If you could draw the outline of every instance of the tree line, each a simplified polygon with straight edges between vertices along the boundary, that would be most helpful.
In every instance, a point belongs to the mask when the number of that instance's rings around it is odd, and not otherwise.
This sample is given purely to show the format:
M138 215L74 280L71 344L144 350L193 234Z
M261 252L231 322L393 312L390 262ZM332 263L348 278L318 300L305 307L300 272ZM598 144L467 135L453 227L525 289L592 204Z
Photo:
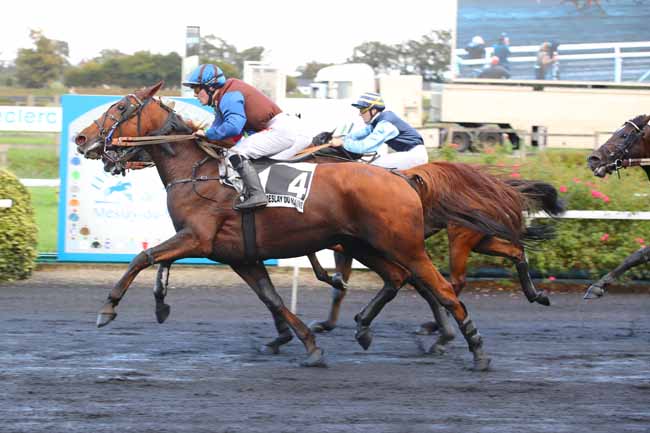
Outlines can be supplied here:
M32 48L20 48L13 64L0 65L0 85L33 88L43 88L55 86L76 87L88 87L111 86L127 88L141 87L162 79L171 87L177 86L181 79L182 56L174 52L165 55L142 51L129 55L110 49L103 50L94 58L73 66L68 60L69 51L67 42L49 39L41 31L31 30L30 36L34 44ZM393 45L376 41L366 42L354 48L352 54L346 62L368 63L378 74L395 71L405 74L422 74L424 81L440 81L449 64L451 32L447 31L431 31L420 38ZM199 52L200 63L214 63L219 65L227 76L242 78L244 61L262 61L266 48L258 46L240 50L223 39L212 35L200 37ZM318 70L330 64L312 61L298 68L299 78L314 79ZM289 77L288 90L295 88L295 78Z

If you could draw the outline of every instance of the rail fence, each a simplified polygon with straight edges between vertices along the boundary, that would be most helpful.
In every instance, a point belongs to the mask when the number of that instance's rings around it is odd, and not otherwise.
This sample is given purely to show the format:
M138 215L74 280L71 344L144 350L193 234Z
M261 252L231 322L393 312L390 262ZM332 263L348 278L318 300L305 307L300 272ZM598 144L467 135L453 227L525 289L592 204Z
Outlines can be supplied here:
M629 81L645 82L650 81L650 41L622 42L577 44L561 44L558 49L561 76L561 80L590 81L612 81L616 82ZM511 55L508 59L511 65L512 79L533 79L534 66L537 59L536 53L539 49L539 45L510 46ZM493 54L493 47L486 47L486 57L478 59L467 59L467 50L460 48L455 50L456 61L458 67L457 76L462 77L475 77L482 66L488 63Z

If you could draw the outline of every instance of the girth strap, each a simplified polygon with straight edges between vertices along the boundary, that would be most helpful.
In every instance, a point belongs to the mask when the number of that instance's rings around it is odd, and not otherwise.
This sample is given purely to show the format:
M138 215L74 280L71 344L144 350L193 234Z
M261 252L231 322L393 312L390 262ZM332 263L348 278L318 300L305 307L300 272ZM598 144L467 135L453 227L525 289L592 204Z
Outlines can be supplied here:
M246 263L254 263L258 262L258 252L256 242L255 212L254 210L242 211L242 229L244 245L244 258Z

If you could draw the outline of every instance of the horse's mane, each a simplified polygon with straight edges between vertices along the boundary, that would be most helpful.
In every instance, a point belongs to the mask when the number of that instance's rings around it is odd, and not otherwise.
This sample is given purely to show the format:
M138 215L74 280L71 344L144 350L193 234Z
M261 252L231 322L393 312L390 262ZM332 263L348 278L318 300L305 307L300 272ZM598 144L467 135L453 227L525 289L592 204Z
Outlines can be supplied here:
M523 212L527 205L524 196L498 178L487 173L484 168L469 165L463 163L433 162L404 171L410 178L419 177L422 181L416 182L425 212L441 213L441 216L461 225L468 226L458 215L475 219L477 224L469 228L506 239L518 244L522 242L521 238L524 227ZM473 215L464 215L463 209L473 209Z

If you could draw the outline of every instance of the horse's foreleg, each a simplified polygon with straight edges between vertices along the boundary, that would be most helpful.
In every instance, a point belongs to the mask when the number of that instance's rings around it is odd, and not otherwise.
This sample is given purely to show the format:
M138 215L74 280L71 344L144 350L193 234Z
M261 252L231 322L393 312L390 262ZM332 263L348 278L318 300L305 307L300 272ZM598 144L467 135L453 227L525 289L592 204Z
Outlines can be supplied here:
M542 305L549 306L550 302L548 295L545 291L538 291L535 287L529 272L529 267L523 247L517 246L508 241L497 238L490 237L483 240L474 248L474 251L488 255L505 257L511 260L515 264L520 282L521 288L529 302L536 302Z
M347 281L350 275L352 266L352 258L344 254L338 252L334 252L336 267L336 273L330 278L326 271L322 268L315 255L315 254L307 255L318 279L332 285L332 300L330 310L326 321L312 323L310 326L313 332L331 331L335 328L339 317L341 304L347 292Z
M97 322L97 327L103 327L112 321L116 316L115 308L121 300L138 273L142 270L157 263L164 262L172 262L181 258L200 255L198 252L198 244L190 233L181 231L171 238L156 246L141 252L130 262L127 270L113 288L103 306L98 313Z
M355 258L382 277L384 281L384 286L368 304L354 318L357 324L357 328L355 337L362 347L367 350L371 343L372 337L370 326L375 317L379 314L385 305L387 303L395 297L400 289L406 282L410 276L409 272L401 266L390 262L385 259L375 250L367 246L350 245L349 251L353 254Z
M279 343L283 344L289 341L286 336L286 330L285 326L288 325L302 342L308 354L308 358L301 364L304 366L324 366L324 362L323 351L316 344L314 335L306 325L294 314L286 307L274 287L264 265L260 263L248 264L231 265L234 271L245 280L271 312L274 318L279 337L269 344ZM281 345L277 344L276 348Z
M155 312L158 323L162 324L166 320L170 313L170 306L164 302L168 289L169 273L172 262L164 262L159 265L154 285L153 292L156 304L156 308Z
M584 296L584 299L593 299L601 297L606 293L607 286L613 282L629 269L638 265L650 262L650 247L645 247L636 251L624 259L622 263L595 283L589 286Z
M448 312L437 300L429 290L424 290L420 285L415 285L416 291L426 300L430 307L435 319L435 322L428 322L435 325L436 330L441 331L436 341L427 351L428 353L439 354L443 354L445 351L445 346L455 338L455 332L448 317ZM416 333L420 335L429 335L422 330L427 324L422 324Z

